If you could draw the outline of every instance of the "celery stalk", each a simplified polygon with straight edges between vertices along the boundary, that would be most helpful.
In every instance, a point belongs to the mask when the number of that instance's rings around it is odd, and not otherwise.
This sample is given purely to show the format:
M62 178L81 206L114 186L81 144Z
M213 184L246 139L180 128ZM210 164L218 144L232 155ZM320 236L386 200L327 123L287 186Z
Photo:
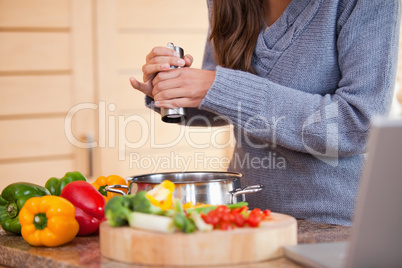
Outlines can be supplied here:
M173 219L170 217L163 216L143 213L139 212L131 212L128 218L129 225L133 228L164 233L172 233L175 231L175 227L173 223Z
M202 213L206 214L210 211L215 209L219 206L217 205L213 205L215 206L207 206L203 207L193 208L186 209L186 211L189 215L190 214L194 212L199 213L203 212ZM230 204L226 205L228 208L232 209L236 208L240 208L244 206L248 206L248 203L243 201L234 204Z

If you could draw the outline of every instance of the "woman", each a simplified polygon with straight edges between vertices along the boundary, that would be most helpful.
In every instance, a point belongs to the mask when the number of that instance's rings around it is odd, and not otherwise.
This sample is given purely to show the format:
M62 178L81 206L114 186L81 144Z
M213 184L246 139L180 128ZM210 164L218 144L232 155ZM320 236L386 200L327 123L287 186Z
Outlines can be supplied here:
M157 46L150 52L143 68L144 84L130 77L132 86L146 94L148 104L153 103L158 107L193 107L191 115L204 114L213 122L217 122L213 115L218 115L233 125L237 143L230 167L231 171L241 172L244 176L243 185L264 184L263 192L247 196L247 201L251 207L269 208L273 211L289 214L299 218L335 224L350 225L365 152L365 145L372 117L376 115L387 114L390 106L396 73L400 9L400 2L396 0L218 0L208 2L211 16L211 30L204 57L203 70L188 68L169 70L170 65L190 67L192 60L190 55L181 60L169 49Z

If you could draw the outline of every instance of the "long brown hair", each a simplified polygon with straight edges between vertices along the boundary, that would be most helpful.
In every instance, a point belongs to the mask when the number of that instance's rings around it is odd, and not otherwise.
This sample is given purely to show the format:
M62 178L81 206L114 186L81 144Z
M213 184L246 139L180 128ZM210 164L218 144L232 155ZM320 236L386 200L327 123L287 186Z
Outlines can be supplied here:
M211 33L208 40L212 40L214 47L214 57L217 64L224 67L254 73L251 63L254 48L261 28L262 16L262 0L214 0L212 8Z

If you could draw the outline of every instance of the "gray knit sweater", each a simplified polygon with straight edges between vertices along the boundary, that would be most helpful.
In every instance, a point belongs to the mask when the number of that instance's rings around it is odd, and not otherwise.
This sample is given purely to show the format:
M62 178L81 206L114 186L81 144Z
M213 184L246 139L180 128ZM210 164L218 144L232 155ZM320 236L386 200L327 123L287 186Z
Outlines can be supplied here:
M206 45L203 68L217 71L215 81L199 107L190 111L190 115L203 114L215 123L214 116L219 116L234 126L236 146L229 170L243 173L242 186L262 184L266 187L261 192L247 195L246 199L250 206L292 215L297 218L329 223L347 225L351 224L360 175L364 159L366 140L373 115L386 114L390 107L396 74L400 10L400 0L293 0L279 19L270 28L261 30L255 49L252 63L257 75L214 65L210 43Z

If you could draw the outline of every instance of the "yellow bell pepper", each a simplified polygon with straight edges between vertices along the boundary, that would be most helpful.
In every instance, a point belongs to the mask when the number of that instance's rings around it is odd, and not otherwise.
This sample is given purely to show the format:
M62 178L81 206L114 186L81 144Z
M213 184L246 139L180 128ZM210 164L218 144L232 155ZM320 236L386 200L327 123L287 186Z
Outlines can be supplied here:
M73 240L79 231L79 224L75 218L75 213L76 213L74 205L67 200L61 197L48 195L49 196L35 197L28 199L22 208L19 214L19 219L21 226L21 234L25 241L34 246L50 246L48 247L60 246Z
M146 196L152 204L164 210L171 208L173 203L173 192L175 189L175 184L170 181L166 180L161 183L152 189L147 192Z
M183 209L188 209L197 208L204 207L213 206L213 205L201 203L196 203L196 205L193 204L193 202L188 202L184 204L183 205Z
M111 175L107 177L103 176L98 177L92 184L103 196L106 202L109 200L113 197L119 194L106 191L105 187L112 185L127 185L127 181L123 178L119 176L115 175ZM126 193L127 193L127 189L119 188L115 188L121 190L122 190Z

